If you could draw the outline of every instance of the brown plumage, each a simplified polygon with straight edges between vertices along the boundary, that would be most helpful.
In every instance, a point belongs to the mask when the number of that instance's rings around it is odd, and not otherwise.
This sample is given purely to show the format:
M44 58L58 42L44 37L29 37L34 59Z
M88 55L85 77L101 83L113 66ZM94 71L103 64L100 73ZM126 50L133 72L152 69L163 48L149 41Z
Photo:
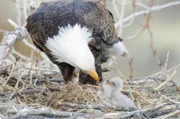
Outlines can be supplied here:
M54 56L50 53L49 49L45 46L45 43L48 38L53 38L53 36L58 34L59 28L60 27L64 27L69 25L67 24L69 24L73 26L78 23L79 24L83 27L84 26L88 28L92 33L92 38L93 38L89 43L89 47L95 58L95 63L96 71L99 77L99 80L102 81L101 64L107 61L109 57L109 53L107 49L112 48L113 44L118 43L121 38L117 37L114 25L114 21L113 16L102 4L93 0L84 1L82 0L58 0L60 1L55 1L46 3L42 3L40 6L33 14L28 17L26 27L32 39L35 46L42 51L46 53L46 54L50 59L53 63L57 64L65 80L65 82L72 80L73 77L74 67L66 62L58 62L56 61ZM82 83L88 83L95 84L95 80L93 80L91 76L90 76L86 73L80 71L79 80Z

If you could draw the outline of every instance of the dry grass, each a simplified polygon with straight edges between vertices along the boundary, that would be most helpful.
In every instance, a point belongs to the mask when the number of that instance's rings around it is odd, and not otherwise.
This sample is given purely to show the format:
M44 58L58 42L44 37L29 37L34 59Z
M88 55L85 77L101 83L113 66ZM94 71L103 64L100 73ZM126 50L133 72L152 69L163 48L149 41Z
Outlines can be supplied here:
M160 73L154 74L148 77L136 79L136 78L129 80L125 81L125 86L122 92L130 97L135 103L140 110L130 112L121 108L117 107L106 107L106 105L98 107L99 101L96 95L99 86L85 85L80 85L76 82L70 82L65 85L63 81L60 73L54 73L54 72L46 74L38 73L32 69L30 74L27 68L26 74L22 75L22 72L25 70L21 67L20 69L16 64L12 70L13 65L8 68L1 70L0 77L0 97L1 95L0 104L0 111L4 116L11 115L10 117L18 117L24 113L23 109L27 110L25 118L32 114L32 109L37 109L39 110L33 111L33 115L40 116L40 112L47 115L53 115L57 116L57 113L53 112L61 109L61 113L65 111L69 113L79 113L75 116L87 117L85 116L91 117L92 115L96 117L105 117L108 115L112 118L115 116L111 113L116 113L119 117L123 117L127 118L131 117L133 118L136 114L141 112L144 116L148 116L152 118L157 117L166 116L171 113L178 115L179 112L175 112L180 109L179 105L180 103L180 93L176 84L172 82L168 82L164 85L167 87L160 90L153 90L167 79L168 79L166 74ZM78 112L83 110L87 110L82 114ZM13 110L13 114L7 110ZM43 112L39 111L42 107ZM15 113L14 110L19 110L19 111ZM34 112L39 112L38 115ZM50 107L47 109L43 107ZM10 107L9 105L10 101L11 103ZM102 113L99 115L99 111ZM93 112L98 110L98 112ZM46 110L45 113L43 110ZM51 110L55 109L54 111Z

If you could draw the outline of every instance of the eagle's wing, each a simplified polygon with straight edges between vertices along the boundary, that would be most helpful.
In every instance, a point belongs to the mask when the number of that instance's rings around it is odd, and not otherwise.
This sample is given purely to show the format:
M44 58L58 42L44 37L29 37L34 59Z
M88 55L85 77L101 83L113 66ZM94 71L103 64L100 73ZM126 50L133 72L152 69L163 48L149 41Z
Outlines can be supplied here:
M86 2L86 4L90 4L88 5L92 7L91 8L88 13L87 13L83 15L84 23L85 24L90 28L93 30L93 36L95 39L96 40L101 40L96 42L98 46L100 44L97 42L102 42L102 41L107 45L111 45L118 42L118 39L114 37L118 37L116 35L116 31L114 25L114 19L112 13L107 9L100 3L99 2L95 2L91 1L93 2Z
M74 15L72 15L68 14L72 11L72 4L71 4L73 0L59 0L61 1L56 1L52 2L42 3L38 9L36 10L28 17L27 22L26 28L30 35L35 46L40 50L46 53L46 54L50 59L53 63L57 64L57 65L61 71L61 72L66 83L73 78L74 70L75 68L69 64L63 62L61 63L57 62L55 58L53 57L51 53L45 45L46 41L49 38L53 38L53 36L58 34L59 28L59 27L63 27L68 25L69 24L73 25L74 24L78 21L78 17Z
M79 17L75 14L69 14L72 12L73 6L73 0L58 0L60 1L56 1L50 2L42 3L39 8L34 11L27 19L27 23L26 27L30 35L35 46L39 49L47 54L50 59L53 58L50 53L47 47L45 47L46 40L49 38L53 38L53 36L57 35L60 27L64 27L68 25L68 24L73 25L74 25L77 23L79 23Z
M116 33L114 25L114 21L113 16L110 11L109 11L100 3L93 0L84 0L86 1L78 0L60 0L58 1L57 1L46 3L41 4L41 5L33 14L28 17L26 27L32 38L32 39L36 45L39 49L43 49L45 41L48 37L52 37L58 33L59 27L63 27L68 25L69 24L73 25L77 23L88 27L93 33L93 38L95 39L95 43L96 47L97 48L101 47L102 42L106 44L106 45L110 45L115 43L119 41L116 37Z

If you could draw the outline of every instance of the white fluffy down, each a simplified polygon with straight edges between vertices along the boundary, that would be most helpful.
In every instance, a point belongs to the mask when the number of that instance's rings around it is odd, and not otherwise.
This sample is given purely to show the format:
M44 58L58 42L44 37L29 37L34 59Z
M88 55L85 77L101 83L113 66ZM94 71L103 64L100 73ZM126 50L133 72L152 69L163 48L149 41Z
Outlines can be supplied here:
M107 81L103 82L102 87L101 85L102 90L98 91L97 96L99 97L101 101L107 104L114 106L120 106L127 109L130 108L136 108L136 107L133 101L127 97L127 96L120 92L120 89L124 88L123 87L123 83L121 79L117 78L113 78L109 80L110 83L113 83L113 85L109 85L109 83L107 83Z
M90 50L88 46L88 44L91 40L92 33L89 31L87 27L81 27L81 25L77 24L73 26L69 25L65 27L60 27L57 35L53 36L53 38L48 38L45 45L50 50L52 55L55 57L58 62L65 62L72 65L73 66L79 68L83 70L88 71L94 68L94 59L93 55Z

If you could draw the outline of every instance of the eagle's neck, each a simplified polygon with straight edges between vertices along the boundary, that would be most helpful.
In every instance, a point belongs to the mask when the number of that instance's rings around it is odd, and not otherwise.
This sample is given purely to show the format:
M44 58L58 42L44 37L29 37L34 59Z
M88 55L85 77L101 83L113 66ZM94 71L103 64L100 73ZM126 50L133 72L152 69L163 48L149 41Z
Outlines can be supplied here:
M57 35L56 35L52 38L48 38L45 45L49 49L51 53L58 62L65 62L72 65L72 66L77 67L81 69L86 70L90 68L94 68L94 58L88 46L88 44L91 40L92 33L85 27L82 27L78 24L77 24L73 26L69 25L68 26L59 28L59 31Z

